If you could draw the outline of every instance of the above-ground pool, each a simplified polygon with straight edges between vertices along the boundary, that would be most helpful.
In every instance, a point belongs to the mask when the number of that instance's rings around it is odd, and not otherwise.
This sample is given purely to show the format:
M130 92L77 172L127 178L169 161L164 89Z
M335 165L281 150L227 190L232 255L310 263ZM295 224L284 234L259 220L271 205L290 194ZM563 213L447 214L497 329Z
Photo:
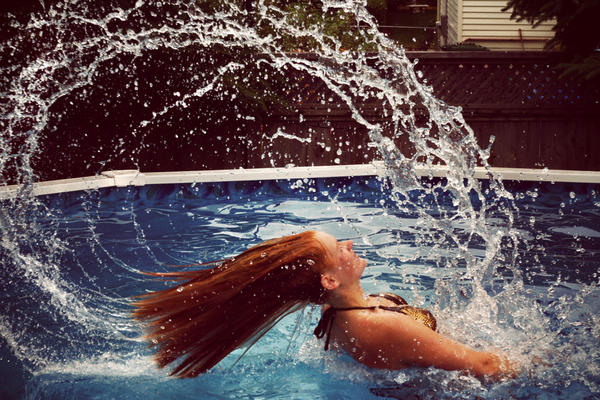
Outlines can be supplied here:
M41 204L28 212L29 225L15 228L13 240L28 242L17 258L2 252L0 338L1 398L72 399L258 399L479 398L493 399L536 398L597 398L600 392L598 267L600 263L600 186L596 184L506 183L515 198L513 230L518 239L516 249L501 249L492 269L472 270L457 254L452 244L409 207L398 207L384 178L358 177L160 185L114 188L40 196ZM413 368L401 371L373 370L360 365L344 354L323 350L323 343L310 336L321 311L316 307L286 317L239 360L239 349L209 372L194 379L180 380L168 377L168 370L157 370L142 337L142 326L130 318L130 297L165 286L139 271L165 271L174 266L226 258L264 240L307 230L323 230L341 239L353 239L356 251L369 261L362 280L367 292L393 292L435 313L441 333L477 348L497 348L523 364L519 377L503 382L485 382L460 372ZM424 193L410 192L430 216L450 225L443 230L458 239L469 231L468 221L452 217L454 204L450 197L427 198ZM485 260L488 237L463 241L475 260ZM501 206L486 218L491 232L504 226ZM20 213L18 202L3 201L3 224L8 220L6 213ZM443 185L443 178L429 182ZM544 363L530 361L538 356Z
M553 91L544 86L551 67L535 65L526 71L508 58L494 66L481 58L481 75L470 75L474 64L444 53L453 68L432 70L444 92L455 92L468 101L435 98L432 81L404 49L384 35L365 1L99 1L79 0L20 7L24 12L5 13L1 41L0 122L0 399L257 399L592 398L600 396L599 320L600 176L588 183L505 183L496 178L492 165L553 165L559 158L577 159L594 129L566 117L580 112L577 84L565 83ZM523 367L517 378L500 382L485 382L460 372L412 368L400 371L372 370L335 351L327 352L311 334L320 313L318 306L286 317L240 359L244 349L237 350L208 373L190 380L169 379L167 370L157 370L143 336L143 326L131 318L133 296L166 286L144 274L231 256L263 240L312 229L355 241L355 250L369 261L362 282L368 292L394 292L435 314L440 332L475 348L502 352ZM385 171L377 177L332 178L317 174L318 166L289 180L262 176L249 168L318 165L343 166L380 160ZM225 184L189 179L194 173L150 174L108 171L121 168L204 171L206 175L246 176ZM506 124L487 121L497 104L489 95L498 91L500 75L519 85L502 87L518 114L500 113ZM537 119L546 104L565 115L563 130ZM482 129L476 137L457 104L482 112ZM95 177L49 184L62 187L54 193L38 180L67 178L76 174ZM491 83L465 95L461 81ZM540 180L552 179L546 169L535 172ZM514 152L533 157L523 164ZM592 157L584 156L582 165L595 165ZM526 179L518 173L502 179ZM555 148L568 141L569 149ZM535 69L539 79L529 79Z

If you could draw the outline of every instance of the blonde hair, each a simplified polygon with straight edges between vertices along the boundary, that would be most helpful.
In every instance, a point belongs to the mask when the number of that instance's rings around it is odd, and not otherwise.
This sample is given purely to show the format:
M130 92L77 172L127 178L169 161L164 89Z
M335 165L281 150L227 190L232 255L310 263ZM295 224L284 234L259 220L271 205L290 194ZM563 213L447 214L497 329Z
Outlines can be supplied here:
M179 377L193 377L208 370L234 350L249 342L253 344L283 317L304 307L309 303L322 304L325 300L325 290L321 284L320 272L333 266L333 261L322 243L315 236L314 230L303 233L266 241L255 246L211 269L149 274L166 279L183 282L171 288L142 295L133 305L136 309L133 314L134 318L147 323L147 339L156 351L155 358L160 368L179 360L170 374Z

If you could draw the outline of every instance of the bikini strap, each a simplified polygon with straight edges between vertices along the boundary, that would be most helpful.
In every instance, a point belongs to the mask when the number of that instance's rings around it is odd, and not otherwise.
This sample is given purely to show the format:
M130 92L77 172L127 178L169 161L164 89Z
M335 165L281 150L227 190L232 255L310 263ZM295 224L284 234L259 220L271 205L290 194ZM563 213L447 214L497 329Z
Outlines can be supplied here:
M409 304L400 296L392 293L381 293L379 294L370 294L369 297L379 297L384 298L392 302L398 306L401 306Z
M323 314L321 318L314 331L314 335L319 339L320 339L326 336L324 350L327 351L329 347L330 339L331 328L332 328L336 313L339 311L364 310L373 310L379 307L377 306L370 306L368 307L357 307L339 308L329 307Z

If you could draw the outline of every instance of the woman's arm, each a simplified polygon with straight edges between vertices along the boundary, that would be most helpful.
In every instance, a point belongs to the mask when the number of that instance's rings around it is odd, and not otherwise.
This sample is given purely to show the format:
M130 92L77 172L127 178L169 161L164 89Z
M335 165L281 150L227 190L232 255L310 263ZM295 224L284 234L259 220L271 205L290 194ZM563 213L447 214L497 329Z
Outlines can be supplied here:
M498 378L508 376L514 376L517 372L506 357L490 352L474 350L437 333L409 316L397 313L381 312L375 312L363 319L358 339L367 363L374 367L391 368L399 368L409 365L427 367L431 366L448 370L466 370L477 376L488 376Z

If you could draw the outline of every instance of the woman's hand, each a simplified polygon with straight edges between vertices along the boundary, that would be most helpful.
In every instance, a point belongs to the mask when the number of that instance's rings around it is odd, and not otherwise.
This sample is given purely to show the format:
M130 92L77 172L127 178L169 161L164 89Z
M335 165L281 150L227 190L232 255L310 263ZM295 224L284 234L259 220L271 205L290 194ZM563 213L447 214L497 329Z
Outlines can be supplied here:
M508 358L505 354L490 352L489 353L481 352L483 354L487 354L489 358L488 365L483 370L483 375L495 380L512 379L518 375L521 369L521 364Z

